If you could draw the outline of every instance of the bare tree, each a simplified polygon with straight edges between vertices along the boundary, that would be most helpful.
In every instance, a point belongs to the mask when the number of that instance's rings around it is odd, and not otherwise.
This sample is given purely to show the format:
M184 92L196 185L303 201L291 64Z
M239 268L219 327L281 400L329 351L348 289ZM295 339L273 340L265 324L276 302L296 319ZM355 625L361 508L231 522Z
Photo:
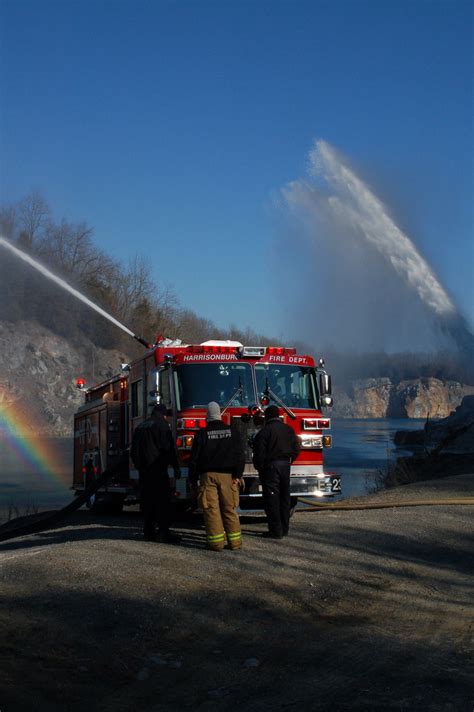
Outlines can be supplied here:
M0 208L0 235L10 240L14 239L15 235L17 220L17 212L15 206L11 205L5 205Z
M19 202L17 207L19 234L18 240L22 246L28 249L32 248L36 239L40 237L48 224L50 218L51 212L49 207L43 196L39 192L33 191Z
M116 307L124 319L129 319L139 304L145 300L152 302L155 294L155 286L152 279L149 264L143 256L135 255L129 262L125 269L117 265L117 269L114 276L117 299Z
M175 294L171 286L158 287L153 279L149 262L144 256L136 255L129 262L125 270L118 264L114 278L113 290L115 294L114 314L123 321L131 326L134 330L138 330L150 340L158 334L175 335L176 327L176 313L178 302Z
M60 224L49 223L42 238L37 245L36 252L50 263L54 264L62 274L74 276L75 280L81 283L85 283L96 280L103 270L105 263L111 258L107 258L94 245L91 238L93 231L85 222L75 224L62 220Z
M154 304L155 310L155 335L160 334L176 338L176 329L177 325L176 316L178 308L178 300L173 290L168 284L164 286L156 289Z
M207 319L198 316L192 311L188 309L180 309L177 313L176 336L189 343L198 343L213 338L219 338L220 335L214 323Z

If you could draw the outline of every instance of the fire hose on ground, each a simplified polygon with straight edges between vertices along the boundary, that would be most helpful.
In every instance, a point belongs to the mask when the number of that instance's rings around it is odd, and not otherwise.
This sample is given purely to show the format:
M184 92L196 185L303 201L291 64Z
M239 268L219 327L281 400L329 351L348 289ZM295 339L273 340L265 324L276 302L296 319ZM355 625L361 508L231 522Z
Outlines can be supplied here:
M101 476L89 485L84 492L63 508L48 514L35 521L14 526L12 522L8 522L0 527L0 542L19 537L39 532L52 527L68 515L76 511L84 504L103 486L115 475L119 473L119 468L115 467L104 471Z
M301 498L297 501L310 506L302 508L297 508L295 512L322 511L350 511L393 508L423 506L443 506L452 505L459 506L474 505L474 497L459 497L457 498L418 500L409 500L394 502L387 502L373 503L375 502L363 503L337 503L319 504L312 500Z

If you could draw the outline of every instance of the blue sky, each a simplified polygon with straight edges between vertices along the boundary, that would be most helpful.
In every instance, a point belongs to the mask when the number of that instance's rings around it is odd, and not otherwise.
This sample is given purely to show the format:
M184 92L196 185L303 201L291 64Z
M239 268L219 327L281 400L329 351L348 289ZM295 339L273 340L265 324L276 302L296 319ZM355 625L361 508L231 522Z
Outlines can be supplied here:
M305 334L292 332L291 312L285 309L299 276L283 246L287 226L274 201L287 182L304 177L313 140L321 137L343 153L410 234L470 322L474 322L472 215L472 7L470 2L336 2L173 2L3 1L0 6L1 39L0 126L1 155L0 184L2 202L16 201L32 189L42 191L58 217L86 221L95 228L95 243L124 261L137 251L148 256L158 280L172 285L182 304L226 327L231 323L291 339ZM288 263L288 279L283 286L276 280L284 275ZM317 296L318 271L315 265L314 283Z

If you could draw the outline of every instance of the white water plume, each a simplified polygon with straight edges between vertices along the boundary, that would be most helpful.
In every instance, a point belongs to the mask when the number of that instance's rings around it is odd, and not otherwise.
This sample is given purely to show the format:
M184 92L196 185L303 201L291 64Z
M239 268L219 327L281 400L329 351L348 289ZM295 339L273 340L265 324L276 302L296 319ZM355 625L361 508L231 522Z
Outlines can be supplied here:
M16 247L4 238L0 236L0 246L4 247L25 262L62 288L84 303L128 334L134 338L137 338L134 333L111 315L69 284L64 280L53 273L29 255Z
M307 181L295 181L285 188L284 193L287 202L292 206L302 206L309 212L317 215L320 220L328 221L337 227L339 234L348 230L352 235L356 234L377 250L377 251L411 289L415 291L426 306L439 317L443 319L457 315L457 309L430 267L407 235L401 230L390 216L386 207L371 191L363 181L348 167L327 142L318 140L310 154L311 167L310 172L313 177L324 182L326 193Z

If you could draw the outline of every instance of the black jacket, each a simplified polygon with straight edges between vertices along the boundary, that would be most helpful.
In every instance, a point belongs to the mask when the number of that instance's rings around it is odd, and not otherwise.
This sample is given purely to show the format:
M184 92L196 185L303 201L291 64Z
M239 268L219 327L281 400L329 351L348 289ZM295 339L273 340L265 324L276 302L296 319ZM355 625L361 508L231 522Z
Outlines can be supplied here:
M179 468L177 452L170 428L163 416L159 415L152 415L140 424L135 430L133 434L130 455L135 467L140 470L157 465L161 467L166 468L170 465L175 468Z
M245 464L245 451L237 430L226 425L221 420L209 422L206 428L197 432L194 438L189 465L188 476L190 484L196 484L200 475L206 472L219 472L228 473L237 478L241 478Z
M296 458L300 450L300 445L299 440L293 429L278 418L274 418L269 420L255 437L253 445L253 463L255 467L259 472L265 469L270 463L274 461L288 458L291 462Z

